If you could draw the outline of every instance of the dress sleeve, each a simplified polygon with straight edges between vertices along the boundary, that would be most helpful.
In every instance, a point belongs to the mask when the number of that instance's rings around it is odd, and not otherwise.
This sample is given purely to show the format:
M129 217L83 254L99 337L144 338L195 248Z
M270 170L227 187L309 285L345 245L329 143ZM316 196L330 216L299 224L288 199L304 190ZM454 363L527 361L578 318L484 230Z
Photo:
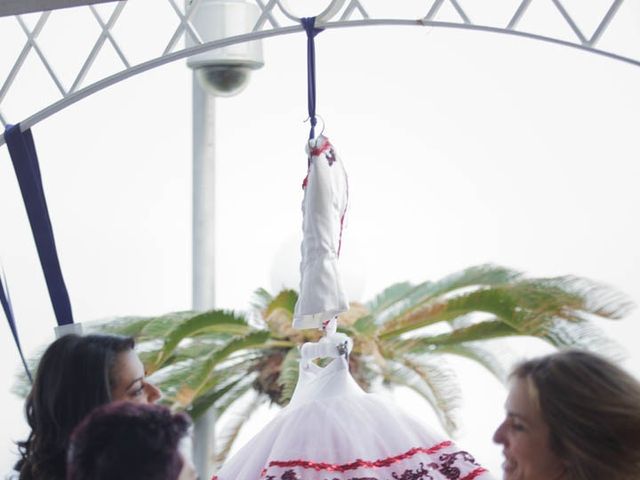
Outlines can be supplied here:
M302 207L303 215L303 239L301 248L302 258L300 267L301 279L299 297L295 307L293 325L297 329L321 328L323 323L348 310L348 302L339 272L337 263L342 239L342 230L348 197L348 188L346 172L333 147L325 137L320 136L309 144L309 170L303 186L305 191Z

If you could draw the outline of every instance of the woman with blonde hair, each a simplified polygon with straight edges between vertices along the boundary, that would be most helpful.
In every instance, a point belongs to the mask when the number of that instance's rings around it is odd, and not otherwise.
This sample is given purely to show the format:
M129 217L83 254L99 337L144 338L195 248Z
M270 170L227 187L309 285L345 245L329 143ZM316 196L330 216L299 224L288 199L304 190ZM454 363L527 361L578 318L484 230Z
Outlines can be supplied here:
M640 480L640 383L616 365L594 354L581 351L565 351L524 362L517 366L511 374L510 390L506 403L506 418L494 434L494 441L502 445L505 459L503 466L505 480Z

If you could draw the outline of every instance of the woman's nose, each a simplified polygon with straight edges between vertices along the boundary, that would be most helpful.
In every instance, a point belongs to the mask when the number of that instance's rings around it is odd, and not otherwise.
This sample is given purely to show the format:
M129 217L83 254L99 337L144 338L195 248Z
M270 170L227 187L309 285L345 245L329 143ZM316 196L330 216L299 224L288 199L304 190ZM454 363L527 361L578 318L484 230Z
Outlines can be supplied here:
M150 403L154 403L159 400L162 396L161 392L154 384L150 383L145 383L145 387L147 396L147 401Z
M505 439L504 432L505 422L502 422L498 427L494 433L493 437L493 441L498 444L503 444L505 443Z

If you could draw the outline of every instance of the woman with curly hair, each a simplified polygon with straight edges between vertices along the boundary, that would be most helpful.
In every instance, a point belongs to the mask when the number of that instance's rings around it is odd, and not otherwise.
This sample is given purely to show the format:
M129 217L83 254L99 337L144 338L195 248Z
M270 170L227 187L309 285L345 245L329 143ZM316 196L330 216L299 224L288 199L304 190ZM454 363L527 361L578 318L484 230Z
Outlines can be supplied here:
M182 413L173 414L169 409L155 405L138 405L128 402L120 402L102 406L92 412L72 434L68 457L67 480L195 480L197 476L191 457L191 445L189 433L191 423L188 417Z
M22 480L64 480L66 476L65 459L71 433L84 417L98 406L119 400L141 403L154 403L160 396L159 390L145 380L144 367L134 351L134 342L133 338L110 335L67 335L55 341L49 346L40 360L34 383L25 403L25 413L31 432L26 440L18 443L22 459L15 465L16 472L10 477Z

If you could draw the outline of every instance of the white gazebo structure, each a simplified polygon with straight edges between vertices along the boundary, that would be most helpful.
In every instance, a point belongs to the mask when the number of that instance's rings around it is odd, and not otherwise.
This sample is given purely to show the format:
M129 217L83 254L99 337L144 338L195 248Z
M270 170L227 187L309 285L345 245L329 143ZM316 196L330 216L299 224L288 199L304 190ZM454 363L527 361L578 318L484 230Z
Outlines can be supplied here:
M3 125L20 122L23 129L28 129L52 115L98 91L153 68L211 50L281 35L292 34L303 30L298 18L285 0L254 0L260 13L252 28L248 32L205 42L193 26L191 19L201 5L215 0L189 0L185 9L181 8L175 0L167 0L176 16L176 29L167 35L166 43L158 46L155 56L133 60L125 56L126 45L111 33L126 10L135 0L113 2L115 6L110 15L103 17L93 4L103 3L107 0L32 0L28 1L4 0L0 5L0 16L14 16L24 34L24 46L6 78L2 79L0 90L0 121ZM640 59L599 47L602 38L616 28L615 19L625 0L611 0L610 5L603 12L593 11L599 19L595 29L586 30L564 5L563 0L521 0L511 9L505 24L503 15L493 21L475 22L463 0L430 0L422 2L422 7L415 7L415 16L411 18L387 18L377 17L367 9L366 0L332 0L318 15L318 23L328 29L338 28L387 26L459 29L523 37L538 41L553 43L640 66ZM70 84L65 84L54 63L43 53L38 38L50 17L59 13L52 10L64 7L88 8L101 30L89 54ZM45 99L37 111L6 112L3 108L12 91L16 79L29 55L36 55L45 67L47 76L60 93L58 99ZM575 38L569 39L545 35L545 24L541 21L538 29L521 30L518 26L534 3L551 2L560 18L571 28ZM102 49L113 48L121 62L121 68L92 83L84 81ZM444 6L454 9L458 18L454 21L439 21L439 14ZM30 27L25 23L20 14L42 10L35 26ZM138 41L144 41L144 29L141 24ZM153 18L153 11L148 11L149 18ZM64 72L66 78L73 72ZM0 135L0 145L5 139ZM626 0L630 3L638 0Z
M23 132L95 93L157 67L206 53L275 37L303 32L300 13L291 0L188 0L185 6L177 0L154 0L143 4L143 0L0 0L0 30L9 25L16 26L24 45L12 63L8 72L0 81L0 123L4 126L19 123ZM640 52L635 56L626 50L612 50L605 41L608 35L622 35L629 24L618 21L626 6L640 0L607 0L606 4L595 2L588 24L572 13L568 0L520 0L504 3L499 15L492 19L476 13L482 8L473 0L426 0L409 2L395 14L388 14L395 8L387 7L383 14L366 0L327 0L317 12L304 14L317 16L317 21L324 29L373 28L385 26L463 30L483 35L494 34L556 44L640 67ZM215 171L213 163L213 100L198 88L194 78L194 142L193 307L197 309L213 308L215 304L213 244L215 233L212 211ZM82 18L92 22L99 32L87 55L75 70L67 71L68 65L57 63L60 55L55 44L44 45L40 34L52 18L75 14L80 11L90 13ZM213 40L193 21L199 10L212 3L246 4L257 13L244 30L217 34ZM156 9L174 16L174 29L153 36L154 48L137 48L136 43L147 43L146 25L139 25L135 34L120 37L116 32L119 24L127 21L127 11L138 7L147 9L146 17L153 20ZM549 4L553 16L568 27L571 37L548 35L544 21L523 23L534 6L541 3ZM19 82L31 81L37 90L43 83L50 87L26 106L12 102L12 95L17 94ZM94 70L97 58L107 50L119 60L110 71ZM22 76L32 60L41 65L39 78ZM4 135L0 135L0 146L5 143Z

